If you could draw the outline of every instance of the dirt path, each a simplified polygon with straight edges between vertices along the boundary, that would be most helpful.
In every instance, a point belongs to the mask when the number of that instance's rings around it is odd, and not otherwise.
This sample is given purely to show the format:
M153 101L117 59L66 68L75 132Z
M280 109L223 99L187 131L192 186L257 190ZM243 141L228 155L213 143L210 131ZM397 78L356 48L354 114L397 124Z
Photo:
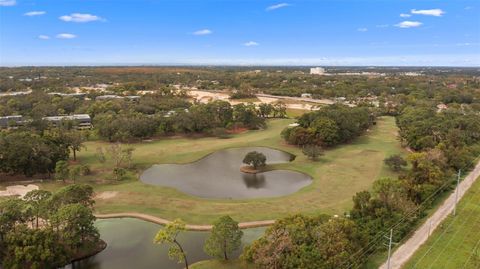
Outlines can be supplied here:
M127 212L125 213L99 214L94 214L98 219L121 218L136 218L151 222L162 225L168 224L170 221L168 220L149 215L145 214L138 213L132 212ZM276 220L266 220L264 221L256 221L239 223L239 227L242 229L259 227L263 227L272 225ZM187 224L186 227L187 230L196 231L209 231L212 229L212 225L195 225Z
M448 215L452 213L455 200L455 190L444 202L431 217L427 219L423 225L415 231L415 233L392 254L391 261L391 269L399 269L410 259L419 247L428 239L429 231L433 232ZM476 179L480 177L480 162L478 162L476 166L459 185L458 200L460 200L475 181ZM386 262L379 268L384 269L388 268Z

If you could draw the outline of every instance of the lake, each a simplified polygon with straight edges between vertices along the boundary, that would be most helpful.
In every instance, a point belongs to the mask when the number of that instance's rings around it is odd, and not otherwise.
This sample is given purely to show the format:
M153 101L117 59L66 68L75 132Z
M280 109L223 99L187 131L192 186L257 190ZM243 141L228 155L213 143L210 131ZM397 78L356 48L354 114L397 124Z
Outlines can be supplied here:
M153 268L178 269L184 268L184 263L180 264L168 258L168 246L153 244L153 238L162 226L141 220L132 218L122 218L120 219L101 219L96 221L96 225L99 230L101 237L107 244L107 248L95 256L77 262L66 267L68 269L123 269L121 268L149 269ZM203 260L212 258L203 252L203 246L209 232L186 231L177 237L187 253L187 258L190 264ZM245 244L249 244L264 233L265 228L244 229L244 235L242 239L243 246L231 257L238 257Z
M267 164L284 163L289 162L294 156L286 152L281 151L264 147L243 147L226 149L214 152L195 162L184 164L157 164L144 171L140 177L142 182L149 184L174 188L182 192L195 196L206 198L241 199L250 198L284 196L295 192L311 183L311 179L308 175L298 172L286 170L276 170L253 174L242 173L239 168L244 165L242 161L244 157L248 152L255 151L262 152L267 157Z

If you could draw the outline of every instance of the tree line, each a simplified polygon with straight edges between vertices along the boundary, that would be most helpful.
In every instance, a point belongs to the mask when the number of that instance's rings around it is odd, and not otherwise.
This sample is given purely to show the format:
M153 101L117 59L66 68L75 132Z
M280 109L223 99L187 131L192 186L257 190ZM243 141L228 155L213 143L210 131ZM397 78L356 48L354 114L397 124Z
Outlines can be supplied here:
M325 147L329 147L350 141L360 135L374 123L374 115L365 107L348 107L344 105L337 104L332 106L322 107L320 110L304 114L297 121L300 126L292 127L288 127L281 132L282 137L290 144L302 146L311 145L316 145Z
M59 190L54 193L44 190L34 190L26 194L23 199L13 198L0 202L0 264L5 268L11 268L52 269L61 267L78 258L101 251L106 245L100 239L98 231L94 224L95 218L93 214L93 187L86 185L70 185Z

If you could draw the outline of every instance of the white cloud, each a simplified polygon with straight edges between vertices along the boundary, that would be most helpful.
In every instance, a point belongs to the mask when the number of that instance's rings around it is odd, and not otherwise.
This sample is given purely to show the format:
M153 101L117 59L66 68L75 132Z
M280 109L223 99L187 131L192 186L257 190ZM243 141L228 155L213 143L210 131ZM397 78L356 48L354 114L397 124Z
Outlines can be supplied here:
M368 30L368 28L358 28L357 31L362 32L367 32Z
M72 39L77 37L76 35L68 33L63 33L56 35L56 38L61 39Z
M96 21L103 20L105 20L100 17L95 15L89 14L76 13L72 13L72 14L59 17L59 19L64 21L67 22L77 22L82 23Z
M47 35L39 35L38 38L43 40L47 40L51 38Z
M248 47L253 46L257 46L260 44L254 41L250 41L243 44L243 45Z
M439 17L446 13L444 11L440 9L436 9L420 10L412 9L411 12L413 14L421 15L434 16Z
M403 13L399 15L400 17L404 18L411 17L411 14L409 14Z
M199 36L204 35L208 35L214 33L209 29L200 29L202 30L198 30L194 32L193 31L193 35L197 35Z
M401 22L395 25L396 26L400 28L412 28L421 26L423 23L416 21L404 21L402 22Z
M270 6L265 9L268 11L270 11L286 7L290 6L290 4L286 3L281 3L277 4Z
M29 11L31 12L27 12L22 15L26 16L38 16L46 14L46 12L44 11Z
M16 5L16 0L0 0L0 6L12 6Z

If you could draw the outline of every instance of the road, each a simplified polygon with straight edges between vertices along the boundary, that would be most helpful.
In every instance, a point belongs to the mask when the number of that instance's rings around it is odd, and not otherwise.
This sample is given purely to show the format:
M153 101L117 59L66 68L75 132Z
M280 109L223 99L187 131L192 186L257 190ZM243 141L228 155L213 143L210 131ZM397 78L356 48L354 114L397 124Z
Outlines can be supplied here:
M391 269L399 269L410 259L419 247L428 239L429 233L434 231L448 215L450 215L453 211L456 195L454 191L444 202L431 217L429 217L421 227L416 230L414 234L393 253L391 259ZM458 188L458 200L460 200L475 181L476 179L480 177L480 162L478 162L474 169L470 172L460 184ZM386 262L379 267L382 269L387 269L387 265Z

